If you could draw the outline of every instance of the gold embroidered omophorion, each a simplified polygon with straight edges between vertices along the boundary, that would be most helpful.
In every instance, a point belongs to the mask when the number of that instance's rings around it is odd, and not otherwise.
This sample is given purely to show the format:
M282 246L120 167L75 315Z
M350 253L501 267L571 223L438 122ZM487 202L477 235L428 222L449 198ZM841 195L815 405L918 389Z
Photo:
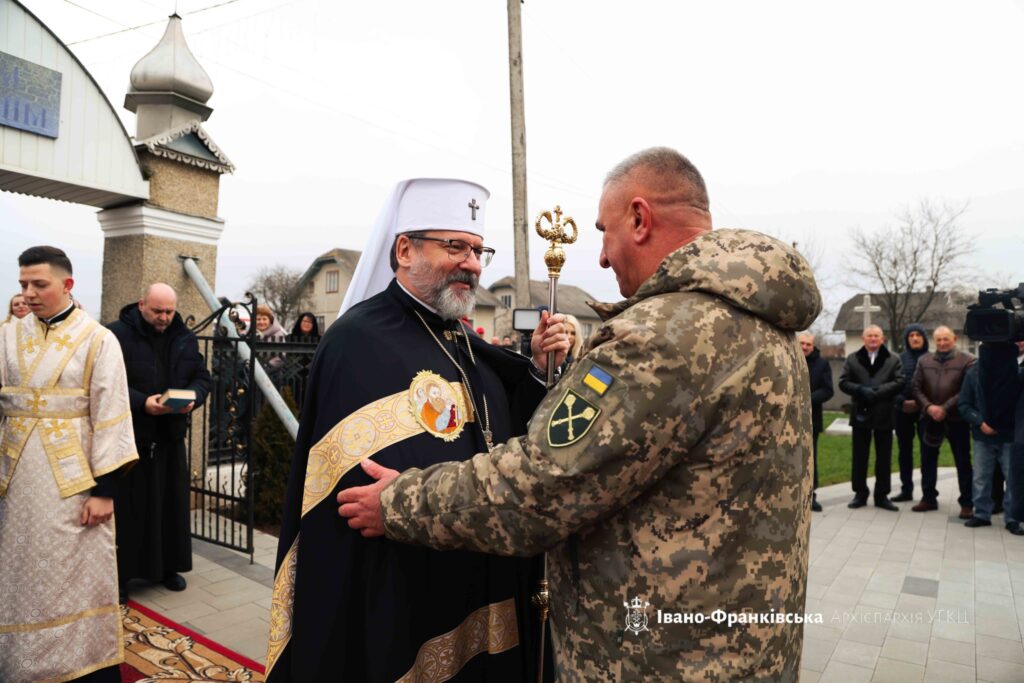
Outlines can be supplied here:
M377 400L355 411L332 428L309 452L305 476L301 513L303 517L330 494L344 475L363 460L387 447L426 431L413 412L413 403L409 397L416 387ZM276 575L271 606L271 620L266 667L268 675L291 637L295 575L301 538L296 537ZM464 396L465 389L458 383L446 384L455 396Z
M515 603L513 597L501 602L484 606L473 612L457 627L451 631L427 641L418 651L414 666L396 683L440 683L452 678L475 656L482 653L497 654L516 647L519 642Z
M112 334L78 310L45 332L34 314L0 327L0 493L0 596L0 681L68 680L123 660L123 641L118 609L113 521L92 527L80 526L81 510L97 477L137 460L131 421L119 418L130 411L121 350Z

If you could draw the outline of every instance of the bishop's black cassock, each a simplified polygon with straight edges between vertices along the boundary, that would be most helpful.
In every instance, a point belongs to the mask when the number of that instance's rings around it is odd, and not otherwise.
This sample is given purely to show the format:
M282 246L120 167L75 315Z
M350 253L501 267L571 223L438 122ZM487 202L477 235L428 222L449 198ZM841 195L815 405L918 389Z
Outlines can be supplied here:
M352 308L325 333L313 361L289 480L279 547L268 666L270 683L340 681L387 683L402 680L508 681L518 683L536 679L537 615L529 600L538 579L539 559L498 557L463 551L439 551L397 543L383 538L365 539L338 515L336 496L341 489L373 483L357 464L351 468L319 503L301 514L310 451L342 420L381 398L409 391L416 376L425 369L456 385L464 381L446 350L468 374L478 413L451 442L424 431L382 448L371 457L381 465L401 471L469 457L486 450L484 397L495 444L526 433L526 423L545 393L543 385L529 373L529 359L486 343L456 321L444 321L413 299L393 280L386 290ZM512 611L518 645L502 642L496 654L488 652L486 636L480 651L480 615L494 614L497 604ZM293 608L287 618L274 615L290 602ZM298 537L296 557L290 565L288 555ZM474 362L467 351L466 338L472 346ZM380 427L386 432L389 420L382 418Z

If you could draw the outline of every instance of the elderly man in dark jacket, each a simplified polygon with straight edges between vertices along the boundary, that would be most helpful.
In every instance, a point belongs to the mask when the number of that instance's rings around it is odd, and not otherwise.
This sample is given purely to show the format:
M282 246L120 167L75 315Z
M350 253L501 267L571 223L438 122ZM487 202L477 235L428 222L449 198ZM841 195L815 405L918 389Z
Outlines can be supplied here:
M817 457L818 451L818 436L823 430L823 404L829 400L834 394L831 370L828 361L821 357L820 350L814 345L815 339L813 334L805 332L798 335L798 342L807 362L810 381L812 412L813 454L813 492L818 488L819 483ZM812 510L818 512L822 511L822 506L816 501L816 493L812 492Z
M186 327L176 310L176 294L169 285L157 283L150 286L140 301L126 306L120 311L120 319L108 325L120 343L124 357L135 438L140 460L134 468L120 480L115 501L118 571L122 600L127 599L126 586L128 579L140 578L163 583L169 590L184 590L187 582L178 574L192 569L189 521L189 470L184 439L188 429L189 413L203 403L210 389L210 378L195 337ZM196 400L176 411L160 403L159 398L168 389L193 390Z
M863 347L846 358L840 379L840 389L852 397L851 425L852 429L852 485L855 495L848 507L857 508L865 506L870 492L866 482L870 444L874 440L876 457L874 503L876 507L896 512L899 508L889 501L891 466L893 420L892 401L903 385L901 360L884 346L884 333L880 327L873 325L866 328L862 335Z
M935 352L924 355L919 361L913 379L913 392L915 400L922 406L921 450L922 500L911 509L920 512L938 509L936 484L939 449L943 439L948 437L956 466L959 490L960 519L970 519L973 514L973 476L970 457L970 429L957 410L958 397L967 369L975 363L975 356L956 350L956 336L948 326L940 326L934 331Z

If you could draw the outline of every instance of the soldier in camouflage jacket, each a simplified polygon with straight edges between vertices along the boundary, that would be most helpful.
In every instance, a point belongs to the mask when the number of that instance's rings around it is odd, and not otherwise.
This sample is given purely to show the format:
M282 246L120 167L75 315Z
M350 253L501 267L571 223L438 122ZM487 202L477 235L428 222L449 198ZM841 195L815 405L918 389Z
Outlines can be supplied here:
M640 281L607 234L601 262L614 268L626 301L595 307L605 321L588 342L586 353L537 409L527 434L467 461L405 472L384 489L392 475L371 462L363 465L380 483L339 493L340 512L367 536L385 531L388 538L445 549L464 548L504 555L530 555L547 550L552 598L551 624L558 681L797 681L804 628L797 623L719 623L714 612L803 615L807 577L812 453L810 395L806 364L793 335L813 323L822 303L807 261L789 246L753 231L710 230L710 214L706 228L664 258L649 277ZM663 623L657 613L682 613L689 623ZM670 150L650 150L634 157L641 160ZM648 195L658 196L661 186L648 181ZM637 218L637 227L655 220L646 215ZM383 522L366 523L375 513Z

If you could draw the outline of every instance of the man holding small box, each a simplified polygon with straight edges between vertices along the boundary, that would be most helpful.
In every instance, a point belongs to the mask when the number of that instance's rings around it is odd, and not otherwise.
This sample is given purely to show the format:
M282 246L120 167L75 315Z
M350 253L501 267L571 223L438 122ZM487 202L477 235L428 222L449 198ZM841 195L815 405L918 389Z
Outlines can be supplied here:
M161 583L170 590L180 591L186 588L185 579L178 573L191 570L191 548L188 495L189 472L184 439L188 429L189 413L203 403L210 389L211 380L194 335L189 331L176 311L176 293L168 284L156 283L148 287L142 299L123 308L118 320L108 325L121 344L126 367L133 424L140 461L119 483L115 504L117 518L118 572L122 602L127 598L126 586L129 579L139 578ZM163 403L160 398L170 390L195 392L195 400L175 409Z

